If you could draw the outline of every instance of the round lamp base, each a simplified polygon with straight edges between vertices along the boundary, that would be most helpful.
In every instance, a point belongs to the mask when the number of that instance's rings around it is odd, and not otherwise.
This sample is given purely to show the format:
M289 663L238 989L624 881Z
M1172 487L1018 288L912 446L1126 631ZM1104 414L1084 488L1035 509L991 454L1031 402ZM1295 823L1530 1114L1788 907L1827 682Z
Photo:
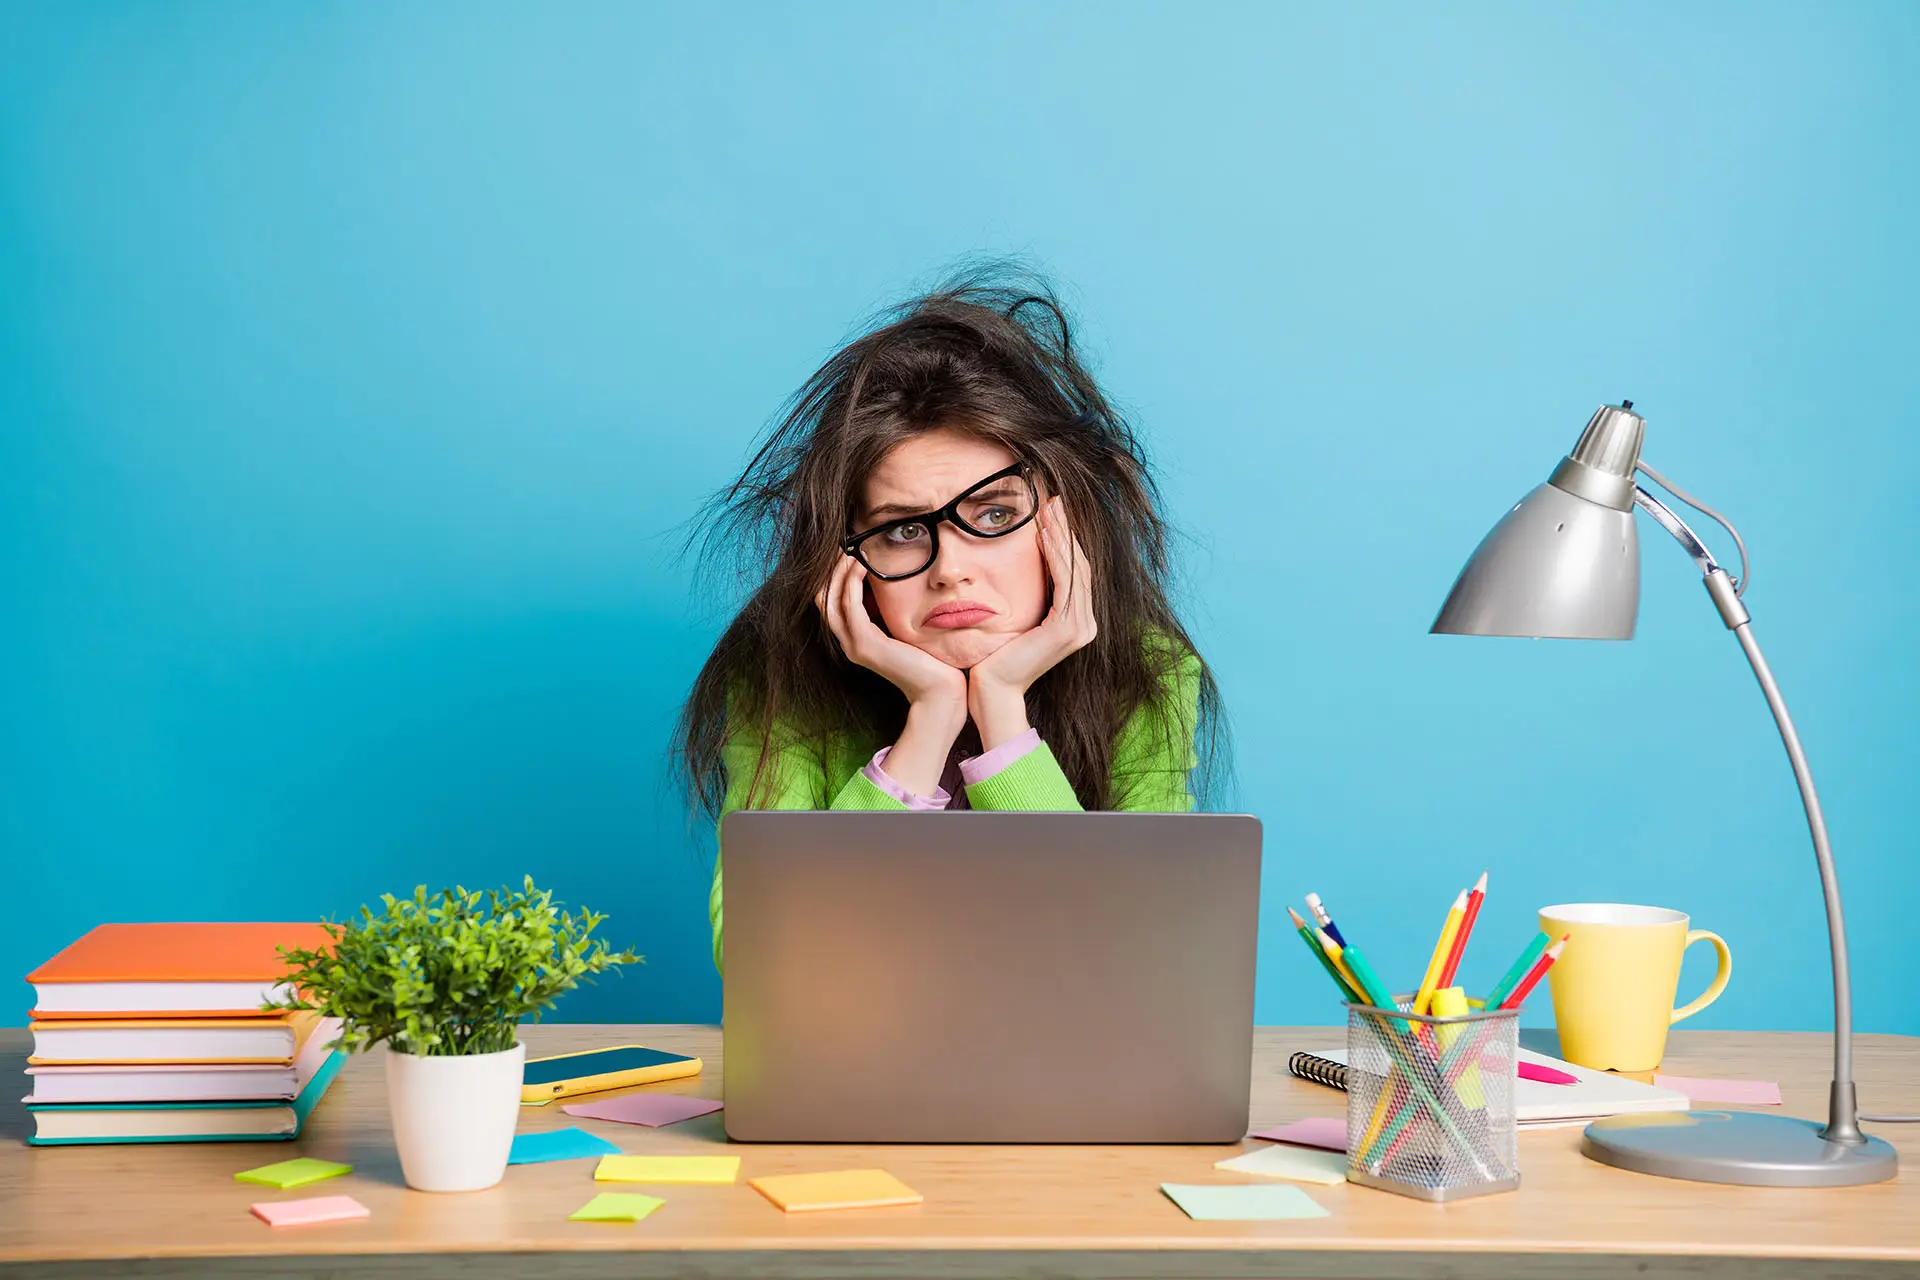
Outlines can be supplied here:
M1859 1145L1830 1142L1820 1136L1821 1123L1789 1117L1745 1112L1691 1111L1607 1117L1589 1124L1583 1133L1582 1152L1596 1161L1640 1173L1687 1180L1759 1186L1814 1187L1857 1185L1894 1179L1898 1159L1893 1146L1873 1136Z

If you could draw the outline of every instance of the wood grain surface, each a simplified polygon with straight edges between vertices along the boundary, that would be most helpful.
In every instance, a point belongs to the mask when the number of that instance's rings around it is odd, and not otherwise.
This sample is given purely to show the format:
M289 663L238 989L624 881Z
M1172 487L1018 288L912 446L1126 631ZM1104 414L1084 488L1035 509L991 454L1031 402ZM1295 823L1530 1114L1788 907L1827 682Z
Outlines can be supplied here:
M499 1187L456 1196L406 1191L389 1134L378 1054L352 1059L298 1143L29 1148L26 1112L13 1104L0 1115L0 1273L41 1275L668 1276L758 1275L1571 1277L1634 1274L1759 1277L1920 1275L1920 1134L1879 1127L1903 1151L1901 1179L1880 1186L1814 1191L1726 1187L1658 1179L1601 1166L1578 1155L1578 1128L1522 1133L1520 1191L1438 1206L1350 1185L1307 1189L1332 1215L1312 1222L1192 1222L1158 1190L1160 1182L1258 1182L1214 1169L1214 1161L1265 1145L1164 1147L729 1145L719 1112L660 1130L573 1118L554 1106L522 1109L522 1133L576 1125L638 1154L739 1154L739 1185L634 1188L663 1196L666 1206L635 1226L568 1222L566 1216L596 1194L591 1160L511 1167ZM1825 1034L1674 1032L1663 1072L1780 1081L1788 1114L1822 1115L1831 1056ZM1250 1129L1343 1110L1345 1095L1292 1078L1284 1068L1289 1052L1342 1045L1342 1028L1261 1028L1256 1035ZM758 1175L884 1167L926 1197L917 1206L786 1215L745 1184ZM718 1026L528 1026L524 1037L535 1055L635 1042L704 1058L703 1076L646 1087L646 1091L721 1097L723 1062ZM1920 1038L1868 1034L1857 1039L1857 1082L1868 1110L1920 1112ZM273 1230L247 1213L254 1200L350 1194L372 1209L366 1221ZM233 1182L233 1172L297 1154L352 1163L353 1175L285 1194ZM0 1030L0 1070L21 1084L28 1033Z

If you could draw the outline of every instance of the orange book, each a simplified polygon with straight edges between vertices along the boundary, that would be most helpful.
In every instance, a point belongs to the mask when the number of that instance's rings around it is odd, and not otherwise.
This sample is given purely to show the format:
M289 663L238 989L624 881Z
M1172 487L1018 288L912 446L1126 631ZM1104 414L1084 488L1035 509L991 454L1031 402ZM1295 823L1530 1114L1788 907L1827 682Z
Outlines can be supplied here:
M98 925L26 977L37 993L33 1019L141 1017L148 1018L257 1015L264 1001L287 994L286 967L276 951L281 946L317 949L332 945L328 935L318 923L142 923Z

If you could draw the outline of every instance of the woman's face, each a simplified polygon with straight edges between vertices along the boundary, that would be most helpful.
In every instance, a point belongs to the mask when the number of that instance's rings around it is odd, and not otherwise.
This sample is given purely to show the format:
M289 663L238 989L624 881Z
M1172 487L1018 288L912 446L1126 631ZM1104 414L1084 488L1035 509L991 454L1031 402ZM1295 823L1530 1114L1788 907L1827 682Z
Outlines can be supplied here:
M970 668L1016 636L1038 625L1047 609L1048 586L1037 519L1001 538L978 538L945 521L938 526L938 554L925 572L896 582L867 578L868 591L889 634L961 669ZM937 510L985 478L1012 465L1017 459L1004 447L947 427L907 439L892 449L868 477L855 512L855 532L907 515Z

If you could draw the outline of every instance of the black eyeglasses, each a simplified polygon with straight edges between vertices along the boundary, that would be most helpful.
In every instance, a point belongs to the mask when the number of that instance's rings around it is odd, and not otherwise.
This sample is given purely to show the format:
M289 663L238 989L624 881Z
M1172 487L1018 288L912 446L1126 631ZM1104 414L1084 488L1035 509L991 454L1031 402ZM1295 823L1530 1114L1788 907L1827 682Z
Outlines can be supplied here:
M1001 538L1023 527L1037 515L1038 500L1030 466L1019 462L978 482L941 509L893 520L844 539L842 549L855 556L873 576L889 582L909 578L927 570L938 553L938 527L945 520L977 538Z

